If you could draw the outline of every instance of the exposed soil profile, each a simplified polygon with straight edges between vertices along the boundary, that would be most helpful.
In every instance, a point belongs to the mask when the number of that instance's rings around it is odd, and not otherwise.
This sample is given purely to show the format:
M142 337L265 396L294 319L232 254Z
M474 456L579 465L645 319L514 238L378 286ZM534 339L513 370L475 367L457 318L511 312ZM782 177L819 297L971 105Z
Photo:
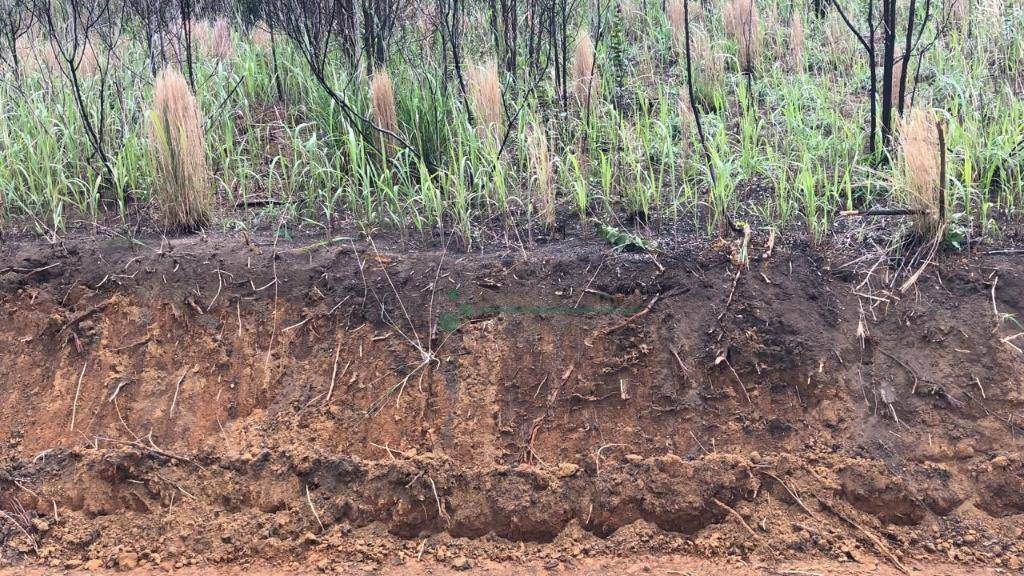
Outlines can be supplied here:
M259 244L223 236L137 244L125 240L85 239L58 249L15 243L0 249L0 557L11 574L108 569L155 573L176 568L192 573L261 573L248 565L299 572L398 573L504 570L646 573L661 560L677 574L716 562L747 575L758 566L819 573L989 573L1019 570L1024 562L1024 392L1015 318L1024 308L1023 266L1017 256L946 257L900 298L865 287L863 270L844 265L853 259L797 247L754 257L739 273L725 250L668 247L661 254L612 254L606 244L572 240L523 251L469 253L393 250L361 242Z

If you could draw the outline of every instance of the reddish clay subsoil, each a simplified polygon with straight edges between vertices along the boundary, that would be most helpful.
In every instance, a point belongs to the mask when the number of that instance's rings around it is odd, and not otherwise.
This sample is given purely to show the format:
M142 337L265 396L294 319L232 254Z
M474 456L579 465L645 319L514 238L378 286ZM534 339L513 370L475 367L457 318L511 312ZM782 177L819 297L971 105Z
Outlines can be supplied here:
M1020 567L1024 559L1024 461L1021 456L1024 396L1014 314L1024 309L1023 265L1011 255L941 261L899 299L861 284L866 272L840 266L848 259L803 249L778 250L738 274L726 252L673 249L657 256L611 254L605 245L571 240L526 252L444 253L377 250L362 241L307 248L299 244L259 245L221 236L139 245L123 240L82 239L59 249L21 243L0 249L0 550L0 564L19 574L28 569L169 569L258 573L250 564L316 572L378 570L396 574L519 566L590 573L651 568L682 574L708 562L754 573L773 565L782 573L923 569L929 573Z

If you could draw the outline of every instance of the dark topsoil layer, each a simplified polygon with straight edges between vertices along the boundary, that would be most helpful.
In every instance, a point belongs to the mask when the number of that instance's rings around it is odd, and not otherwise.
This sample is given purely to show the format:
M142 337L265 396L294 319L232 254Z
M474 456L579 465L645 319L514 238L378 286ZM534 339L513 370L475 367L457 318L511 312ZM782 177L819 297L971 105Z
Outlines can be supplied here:
M887 265L792 247L766 254L761 237L752 244L750 267L737 273L728 247L672 247L657 255L611 253L606 244L572 239L533 249L476 253L394 250L360 241L314 246L222 236L136 243L121 239L79 238L59 248L9 242L0 253L0 565L107 568L293 562L326 570L429 560L460 566L507 561L582 564L588 558L670 554L741 558L771 563L803 559L880 561L894 568L932 561L1019 568L1024 560L1024 461L1021 453L1024 397L1016 315L1024 308L1024 266L1016 255L945 256L904 294L880 289Z

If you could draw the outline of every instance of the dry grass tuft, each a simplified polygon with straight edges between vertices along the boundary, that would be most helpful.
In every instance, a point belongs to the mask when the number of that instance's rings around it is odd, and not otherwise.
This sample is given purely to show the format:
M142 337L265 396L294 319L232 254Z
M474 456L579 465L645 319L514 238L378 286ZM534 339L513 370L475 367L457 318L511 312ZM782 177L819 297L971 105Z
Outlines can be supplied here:
M67 68L67 64L60 55L59 51L52 41L38 41L34 42L25 35L17 41L16 46L18 53L19 62L26 72L36 72L45 71L54 73ZM80 77L91 77L99 71L99 59L91 41L87 39L76 62L77 66L76 74Z
M600 91L600 77L596 70L594 45L588 32L581 30L576 41L572 72L573 89L578 102L583 109L590 110L592 101L599 99Z
M668 0L666 7L666 13L667 19L672 30L672 34L675 46L680 54L685 54L685 15L686 17L684 2L687 0Z
M935 234L939 226L940 178L940 155L937 129L934 114L923 109L913 109L898 123L899 149L902 160L904 187L907 193L908 206L912 209L924 211L922 215L915 217L915 229L923 237L929 237Z
M792 14L790 26L789 59L792 70L798 74L803 74L805 70L804 47L804 30L803 21L799 9L794 8Z
M496 62L492 61L482 65L471 67L468 72L469 94L470 102L477 124L478 130L482 138L488 138L496 142L500 141L500 136L503 112L503 106L500 81Z
M847 67L853 64L854 54L853 36L842 21L841 17L837 15L835 10L831 10L828 15L825 30L826 43L828 44L830 55L837 68Z
M747 73L751 72L761 53L763 41L759 13L755 0L730 0L724 5L723 12L724 25L728 35L737 44L737 55L741 70Z
M619 0L618 5L618 10L623 22L625 30L630 33L638 32L643 26L643 6L635 0Z
M260 50L270 52L272 41L272 37L269 31L261 26L255 26L250 34L250 40L254 47L258 48Z
M716 50L712 43L709 35L702 26L696 25L691 27L691 55L696 75L695 84L717 87L724 85L725 63L723 54Z
M193 41L201 54L223 61L229 61L234 55L234 45L229 22L223 18L219 18L212 25L207 21L198 21L192 24L192 33Z
M213 196L210 186L211 178L205 156L205 141L199 109L195 98L190 91L186 80L176 69L169 67L159 72L154 85L154 107L148 132L155 163L156 178L154 192L156 202L161 212L163 224L167 229L184 231L199 228L211 220Z
M688 138L695 126L695 119L691 105L688 96L684 94L678 98L677 105L677 111L680 121L680 125L684 135Z
M890 102L894 109L898 109L900 102L899 90L903 71L903 56L900 55L895 57L892 76ZM909 91L909 82L906 88Z
M374 121L379 127L394 133L398 135L399 131L393 86L390 76L386 70L379 70L371 75L370 82L371 104ZM380 149L386 154L391 154L398 144L393 136L378 132Z
M531 201L539 216L546 226L553 227L555 223L555 195L553 181L553 166L550 156L548 138L546 132L542 126L534 124L528 127L527 131L526 148L530 165L532 197Z
M945 0L946 9L950 22L957 25L961 25L967 21L970 4L969 0Z

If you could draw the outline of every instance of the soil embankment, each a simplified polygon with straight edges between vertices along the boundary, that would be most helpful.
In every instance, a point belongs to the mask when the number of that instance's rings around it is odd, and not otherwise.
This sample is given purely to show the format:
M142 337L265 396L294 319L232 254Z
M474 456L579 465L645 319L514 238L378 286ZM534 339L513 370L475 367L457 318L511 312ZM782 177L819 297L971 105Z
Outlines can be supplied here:
M122 240L84 241L73 251L14 245L1 254L0 306L0 505L0 565L87 569L238 567L256 560L317 570L400 568L430 561L450 570L512 562L580 570L646 557L739 558L753 563L905 567L919 564L1019 568L1024 563L1023 356L1012 344L1019 311L1024 310L1024 264L1010 256L947 261L932 269L902 299L862 284L865 275L814 251L779 251L738 274L727 254L679 249L658 255L612 255L605 245L576 241L523 251L474 254L377 250L361 242L314 247L257 245L225 237L140 246Z

